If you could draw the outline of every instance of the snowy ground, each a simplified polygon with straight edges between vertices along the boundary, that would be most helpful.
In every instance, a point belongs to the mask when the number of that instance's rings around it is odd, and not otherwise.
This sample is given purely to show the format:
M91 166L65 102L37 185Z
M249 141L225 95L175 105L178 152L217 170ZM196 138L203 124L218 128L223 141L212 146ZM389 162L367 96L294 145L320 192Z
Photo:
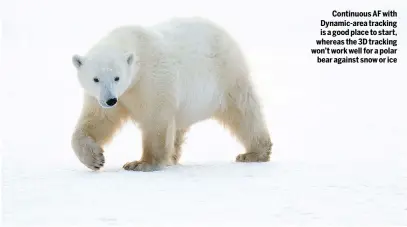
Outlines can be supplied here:
M86 1L21 1L4 2L1 46L2 68L0 87L2 100L0 129L2 146L2 188L3 226L272 226L407 226L407 146L405 142L407 135L407 81L404 52L398 55L400 65L318 65L310 52L319 33L319 19L330 18L330 11L336 8L366 10L378 8L393 8L403 14L402 1L343 1L339 3L291 1L257 1L234 3L226 17L223 13L230 3L226 1L183 2L179 1L120 1L107 3ZM69 145L70 135L81 105L81 93L71 61L71 54L82 53L98 38L111 28L120 24L137 23L150 24L175 16L205 15L223 25L241 42L250 59L256 84L263 99L264 110L274 142L273 159L270 163L256 164L239 164L232 161L243 149L222 127L211 121L202 122L194 127L188 136L181 165L152 173L126 172L120 168L126 162L140 157L140 133L134 125L127 125L106 151L106 166L101 172L91 172L79 163ZM402 37L406 30L401 25L399 50L405 48Z

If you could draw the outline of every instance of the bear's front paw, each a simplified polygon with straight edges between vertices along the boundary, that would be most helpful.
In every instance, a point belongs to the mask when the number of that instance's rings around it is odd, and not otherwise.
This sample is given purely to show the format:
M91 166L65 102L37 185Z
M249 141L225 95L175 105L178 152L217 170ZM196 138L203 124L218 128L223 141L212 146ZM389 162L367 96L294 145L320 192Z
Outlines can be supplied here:
M98 144L91 142L83 145L76 153L79 159L84 165L93 170L98 170L103 166L105 162L105 158L103 154L103 150Z
M270 160L270 156L271 152L266 152L262 153L258 152L250 152L248 153L240 154L236 157L236 161L239 162L267 162Z
M132 161L134 162L129 162L125 164L124 164L123 168L126 170L135 171L149 172L153 171L157 171L161 169L161 166L159 165L150 164L146 162L140 161Z

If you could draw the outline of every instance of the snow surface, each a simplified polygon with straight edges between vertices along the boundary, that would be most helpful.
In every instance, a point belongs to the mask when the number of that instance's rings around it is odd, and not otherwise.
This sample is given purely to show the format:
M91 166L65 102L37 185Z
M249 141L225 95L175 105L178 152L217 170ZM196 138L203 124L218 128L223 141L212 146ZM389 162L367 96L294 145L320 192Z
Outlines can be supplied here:
M319 19L328 18L333 9L347 10L397 9L400 15L405 14L403 1L286 1L160 1L156 0L142 1L17 1L3 2L3 14L1 53L2 58L0 123L2 158L2 202L3 226L275 226L407 226L407 99L407 81L403 37L405 26L399 25L399 64L388 65L318 65L310 52L319 34ZM233 162L235 156L244 150L217 122L207 121L197 124L188 135L181 164L159 172L148 173L128 172L121 168L124 163L140 158L140 133L134 125L128 124L106 150L106 165L100 172L91 172L79 162L70 147L70 136L81 106L81 92L71 61L72 54L85 52L93 42L114 26L133 23L150 24L176 16L195 16L205 16L226 27L240 42L250 58L256 85L263 100L264 110L273 139L273 159L270 163L244 164Z

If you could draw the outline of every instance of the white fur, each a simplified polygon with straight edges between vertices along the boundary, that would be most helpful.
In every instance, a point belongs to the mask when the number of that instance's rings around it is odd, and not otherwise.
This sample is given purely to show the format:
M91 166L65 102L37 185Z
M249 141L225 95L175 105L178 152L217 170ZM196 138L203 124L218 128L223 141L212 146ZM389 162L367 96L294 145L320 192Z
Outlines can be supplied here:
M84 56L74 55L73 60L74 64L78 71L78 77L86 95L82 116L79 120L76 132L87 131L86 135L95 137L88 128L84 127L84 116L87 116L87 124L89 124L89 112L101 107L102 117L111 114L116 116L115 109L120 109L122 119L129 117L134 121L140 123L141 129L146 132L146 138L152 138L148 132L164 130L166 136L162 138L170 151L176 134L177 130L186 129L195 123L217 115L219 120L243 132L236 132L249 151L251 142L258 135L264 139L268 137L254 90L250 81L247 65L243 55L235 41L221 28L209 21L198 18L176 19L150 27L132 26L124 26L113 30L103 38ZM105 103L109 98L118 98L118 104L109 112ZM227 122L225 113L240 118L235 122ZM73 146L78 150L78 137L74 135ZM100 107L95 107L91 97L99 101ZM99 78L99 84L92 81L95 77ZM114 77L120 77L119 83L114 81ZM247 124L243 130L238 124ZM113 132L117 125L108 129ZM96 143L104 138L95 138ZM94 124L91 127L103 127ZM131 169L136 169L135 163ZM105 137L112 137L110 133ZM254 135L249 135L248 130Z

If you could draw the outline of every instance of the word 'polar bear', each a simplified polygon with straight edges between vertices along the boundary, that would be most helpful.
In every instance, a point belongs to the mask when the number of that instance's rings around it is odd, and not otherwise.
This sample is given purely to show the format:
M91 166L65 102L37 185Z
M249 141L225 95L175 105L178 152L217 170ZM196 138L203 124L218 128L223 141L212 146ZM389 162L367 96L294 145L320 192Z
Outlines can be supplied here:
M129 119L138 123L142 133L142 156L140 160L127 163L122 167L126 170L145 171L159 170L166 166L178 163L181 155L181 146L188 130L194 123L211 118L216 119L230 130L245 147L246 152L237 156L236 162L266 162L270 160L272 143L262 113L261 107L249 76L248 66L238 45L226 31L208 20L199 18L176 18L169 21L149 27L135 26L124 26L114 29L104 37L83 56L75 55L71 59L77 70L79 82L84 91L84 102L80 116L72 136L72 147L79 160L90 169L98 171L105 163L102 146L109 142L117 130Z

